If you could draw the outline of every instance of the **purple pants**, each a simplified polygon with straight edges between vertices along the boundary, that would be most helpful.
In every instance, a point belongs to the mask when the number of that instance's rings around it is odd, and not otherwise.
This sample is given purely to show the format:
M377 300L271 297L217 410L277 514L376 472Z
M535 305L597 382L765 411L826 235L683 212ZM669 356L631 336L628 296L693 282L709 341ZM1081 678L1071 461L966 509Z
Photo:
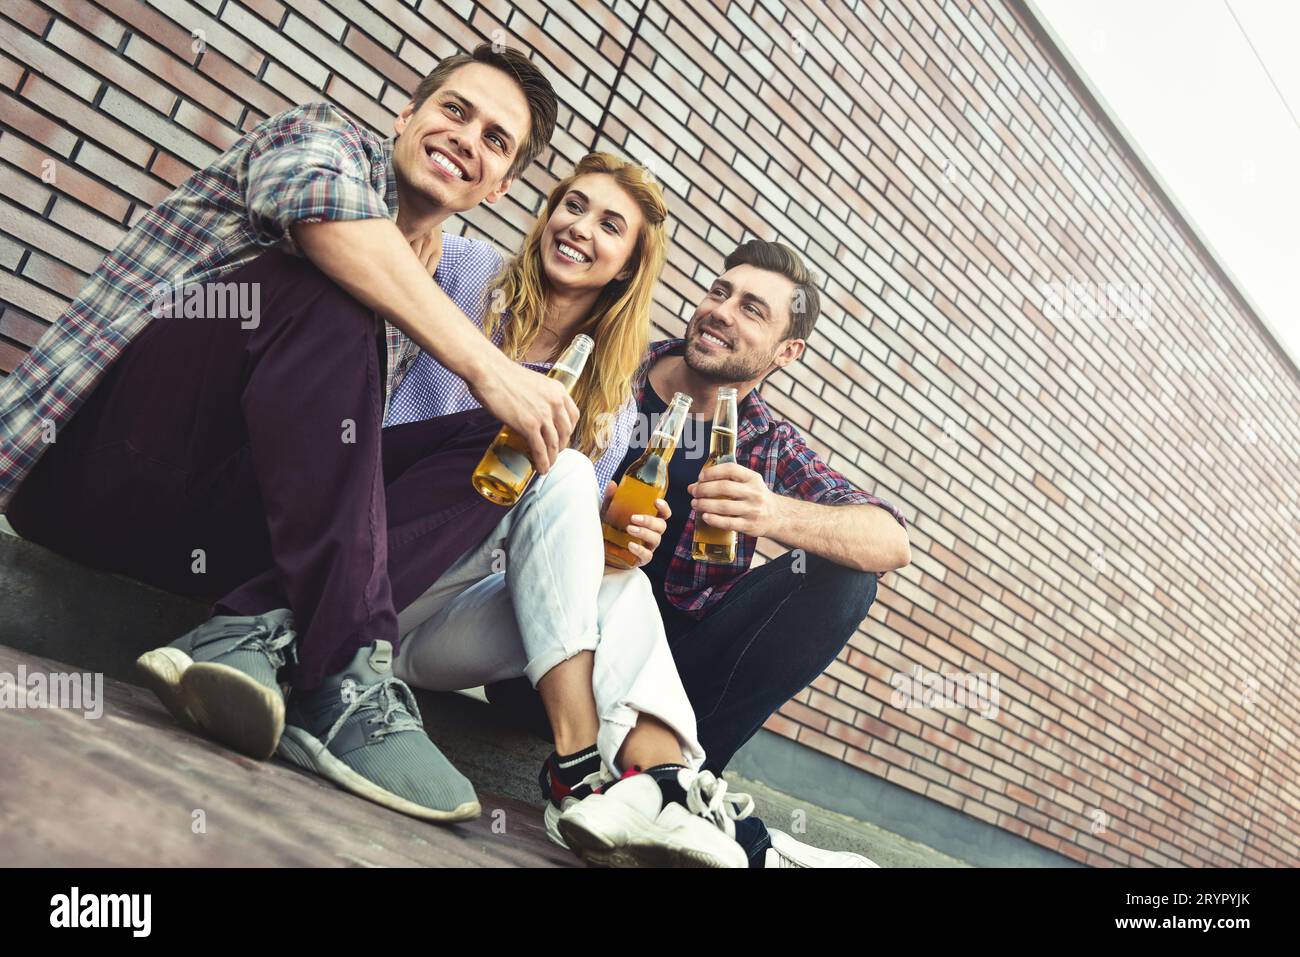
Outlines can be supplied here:
M345 667L359 648L378 638L398 645L396 612L410 604L467 550L481 542L505 513L473 490L469 475L500 427L487 411L473 411L381 429L385 382L383 323L307 261L273 250L218 280L260 284L260 317L255 328L242 329L240 319L155 317L119 358L28 475L6 514L19 534L87 564L128 575L169 590L215 602L214 614L257 614L282 606L294 611L300 649L294 684L308 689Z

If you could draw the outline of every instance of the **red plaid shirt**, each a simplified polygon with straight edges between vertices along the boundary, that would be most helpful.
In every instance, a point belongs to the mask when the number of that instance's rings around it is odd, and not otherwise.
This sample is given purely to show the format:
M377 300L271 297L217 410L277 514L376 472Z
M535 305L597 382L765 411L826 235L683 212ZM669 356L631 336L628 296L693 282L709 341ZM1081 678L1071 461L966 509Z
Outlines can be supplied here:
M205 169L197 172L142 218L99 265L77 298L44 334L11 375L0 380L0 513L61 427L69 421L112 364L154 317L159 296L166 302L174 285L203 283L235 269L277 244L292 249L290 227L298 223L395 217L398 197L390 140L382 140L326 103L311 103L271 116L235 143ZM386 324L389 396L418 352L416 345L391 324Z
M788 421L775 421L756 388L743 398L737 408L737 462L761 475L768 487L778 494L825 505L870 504L886 508L905 529L907 525L900 511L886 501L856 489L843 475L826 465ZM690 555L696 515L693 509L674 550L664 584L664 595L673 606L695 619L702 619L750 567L755 550L756 538L739 532L736 562L729 564L694 562ZM634 392L638 407L642 405L649 370L662 356L681 353L685 339L678 338L654 342L635 379Z

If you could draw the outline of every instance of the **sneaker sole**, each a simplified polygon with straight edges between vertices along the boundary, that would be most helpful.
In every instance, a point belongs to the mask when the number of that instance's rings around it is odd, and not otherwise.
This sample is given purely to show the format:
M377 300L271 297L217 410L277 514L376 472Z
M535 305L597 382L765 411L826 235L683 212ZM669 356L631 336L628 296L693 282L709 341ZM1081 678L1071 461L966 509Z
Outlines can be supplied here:
M702 849L686 846L667 839L662 828L640 815L640 820L630 816L627 809L617 813L591 803L589 798L559 818L557 828L570 848L590 865L616 868L639 867L678 868L732 868L738 865Z
M180 679L180 699L186 711L206 735L218 742L256 760L267 760L274 754L284 727L285 703L278 689L269 688L238 669L216 662L198 662L186 669Z
M843 869L872 868L879 869L879 865L865 856L851 852L840 852L803 845L787 835L778 836L777 832L769 831L772 848L780 855L804 868L830 868Z
M441 811L417 804L381 787L353 770L335 756L314 736L299 728L290 726L285 728L280 740L278 752L281 757L333 783L343 789L379 805L419 819L437 823L453 823L473 820L481 815L481 806L477 800L463 803L451 810Z
M567 851L571 849L558 829L558 821L562 812L548 800L544 810L544 826L547 837L553 843Z
M193 663L187 654L177 648L163 647L142 654L135 662L136 672L147 688L151 690L178 722L189 731L197 732L201 730L185 703L181 688L181 679L184 673Z
M136 661L137 674L185 730L201 734L254 759L267 760L275 751L284 723L284 702L282 693L278 694L237 669L215 662L195 662L184 652L174 647L162 647L142 654Z

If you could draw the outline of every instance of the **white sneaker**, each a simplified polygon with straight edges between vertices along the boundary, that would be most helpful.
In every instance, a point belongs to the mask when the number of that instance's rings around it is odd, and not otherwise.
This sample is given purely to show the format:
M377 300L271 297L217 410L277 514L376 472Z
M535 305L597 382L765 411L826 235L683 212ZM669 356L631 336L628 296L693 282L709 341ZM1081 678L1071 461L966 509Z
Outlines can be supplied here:
M735 840L735 821L746 817L753 811L753 800L746 794L727 794L727 784L708 771L695 772L685 768L678 772L678 782L686 792L687 804L664 803L662 792L653 777L643 773L632 775L572 805L559 816L558 829L570 848L590 864L613 867L676 867L747 868L748 856Z
M879 868L878 864L866 857L855 853L835 851L817 848L799 841L782 831L769 828L772 846L765 851L764 868L790 867L801 868Z

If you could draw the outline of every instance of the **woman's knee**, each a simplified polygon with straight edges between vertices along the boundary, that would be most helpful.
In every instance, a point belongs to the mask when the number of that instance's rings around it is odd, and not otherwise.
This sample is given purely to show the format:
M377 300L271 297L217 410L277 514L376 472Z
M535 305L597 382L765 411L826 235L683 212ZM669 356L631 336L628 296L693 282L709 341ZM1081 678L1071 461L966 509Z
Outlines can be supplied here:
M538 493L548 499L578 499L588 505L596 500L596 481L593 463L588 456L575 449L567 448L560 451L547 474L538 480Z
M589 457L576 449L566 448L560 451L553 464L548 477L553 475L574 482L590 480L593 487L595 482L594 464Z

